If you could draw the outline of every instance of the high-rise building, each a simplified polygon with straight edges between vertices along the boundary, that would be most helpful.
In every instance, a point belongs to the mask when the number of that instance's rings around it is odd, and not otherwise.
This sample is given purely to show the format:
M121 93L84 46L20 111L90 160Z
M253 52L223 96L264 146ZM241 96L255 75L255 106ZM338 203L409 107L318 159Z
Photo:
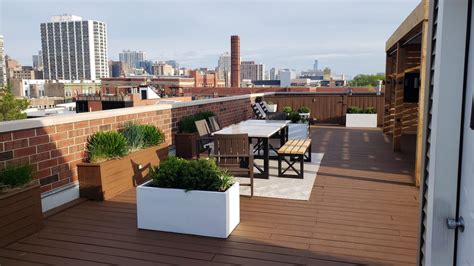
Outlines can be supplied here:
M41 23L41 32L44 74L44 79L89 80L96 80L104 77L108 77L109 73L108 65L107 36L106 23L93 20L84 20L80 17L72 15L61 15L51 17L51 22Z
M219 79L220 79L224 80L227 87L231 86L230 78L231 66L231 58L230 54L227 52L219 56L218 65L216 70L218 74Z
M174 74L174 69L171 65L167 64L164 62L157 62L157 63L153 65L153 75L158 76L173 76Z
M165 62L165 63L172 66L175 70L175 72L178 68L179 70L179 62L178 64L176 60L168 60L166 61Z
M0 36L0 87L1 87L5 86L7 82L6 71L5 59L4 46L3 36L1 34Z
M42 69L43 67L42 51L39 51L37 55L34 55L32 56L33 66L35 69Z
M331 78L331 69L329 67L325 67L327 68L324 68L323 73L323 80L330 80Z
M241 78L240 71L240 37L237 35L232 35L231 38L231 87L240 87L240 82Z
M241 80L263 80L264 78L265 68L263 64L257 64L253 61L242 61L240 66L241 76Z
M141 51L122 50L124 51L120 53L119 54L119 61L126 63L131 68L139 68L139 63L145 60L146 58L145 52Z
M272 80L279 80L280 78L279 72L280 70L275 68L271 68L269 74L269 79Z
M290 87L291 85L291 80L296 78L296 74L294 70L288 69L284 69L280 71L280 86L283 87Z
M123 62L119 61L109 61L109 68L110 72L109 77L122 77L126 76L129 71L129 68L127 64Z
M138 66L139 68L143 68L147 73L148 74L152 75L153 73L153 67L154 63L152 61L148 60L145 60L140 62L139 61Z
M314 60L313 69L314 71L318 71L319 70L318 65L318 60L316 60L318 59Z

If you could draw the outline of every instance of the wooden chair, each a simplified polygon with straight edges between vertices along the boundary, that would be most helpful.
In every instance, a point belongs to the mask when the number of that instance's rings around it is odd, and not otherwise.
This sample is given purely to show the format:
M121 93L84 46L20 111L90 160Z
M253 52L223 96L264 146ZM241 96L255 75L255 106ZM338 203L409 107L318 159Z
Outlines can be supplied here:
M195 122L199 137L196 140L197 155L198 159L202 150L206 150L208 152L208 156L209 156L212 150L213 142L213 138L211 134L211 132L207 123L205 119L196 121Z
M247 184L241 184L239 185L250 186L250 197L253 197L254 191L254 177L253 150L249 142L248 134L216 134L214 137L214 152L213 156L216 160L217 165L221 168L224 169L237 176L249 176L251 182Z
M208 118L209 125L212 132L215 132L220 130L221 129L220 125L217 120L217 117L216 116L212 116Z

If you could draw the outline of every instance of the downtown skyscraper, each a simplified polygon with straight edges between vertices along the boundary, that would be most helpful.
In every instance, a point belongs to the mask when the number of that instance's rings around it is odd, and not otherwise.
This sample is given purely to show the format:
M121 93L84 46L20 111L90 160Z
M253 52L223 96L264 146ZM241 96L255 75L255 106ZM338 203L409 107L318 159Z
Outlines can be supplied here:
M44 78L56 80L62 79L69 80L95 80L109 76L108 64L107 35L106 23L92 20L84 20L80 17L72 15L52 16L51 22L41 23L41 34L44 74Z
M124 51L120 53L119 54L119 61L126 63L131 68L138 68L140 67L140 63L144 61L146 58L145 52L141 51L122 50Z

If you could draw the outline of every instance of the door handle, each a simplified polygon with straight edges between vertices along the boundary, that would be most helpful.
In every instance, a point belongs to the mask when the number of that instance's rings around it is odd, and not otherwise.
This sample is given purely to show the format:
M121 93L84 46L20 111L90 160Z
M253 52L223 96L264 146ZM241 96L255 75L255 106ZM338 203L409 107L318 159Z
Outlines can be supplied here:
M464 220L462 216L461 215L458 219L450 218L449 217L446 221L448 229L459 229L460 232L464 232L465 224Z

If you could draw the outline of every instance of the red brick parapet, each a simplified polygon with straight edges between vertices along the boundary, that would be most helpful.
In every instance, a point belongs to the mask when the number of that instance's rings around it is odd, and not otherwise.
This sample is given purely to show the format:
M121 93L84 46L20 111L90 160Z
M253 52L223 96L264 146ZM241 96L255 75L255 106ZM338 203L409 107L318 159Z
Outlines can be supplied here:
M125 122L132 121L142 124L153 124L164 132L168 144L172 144L172 134L176 132L178 123L183 117L202 111L213 111L222 125L225 126L251 118L253 113L249 105L259 96L264 94L254 94L195 101L154 105L77 114L14 121L0 122L0 170L9 165L22 164L31 164L34 170L34 178L39 180L42 193L70 184L77 181L77 164L86 158L85 149L88 137L97 131L114 130L122 128Z

